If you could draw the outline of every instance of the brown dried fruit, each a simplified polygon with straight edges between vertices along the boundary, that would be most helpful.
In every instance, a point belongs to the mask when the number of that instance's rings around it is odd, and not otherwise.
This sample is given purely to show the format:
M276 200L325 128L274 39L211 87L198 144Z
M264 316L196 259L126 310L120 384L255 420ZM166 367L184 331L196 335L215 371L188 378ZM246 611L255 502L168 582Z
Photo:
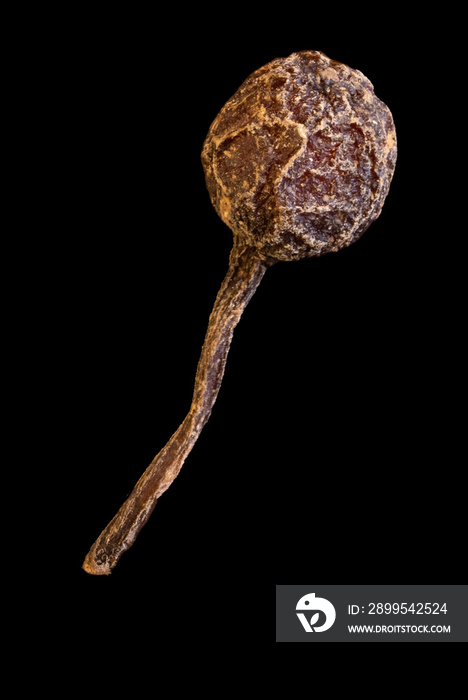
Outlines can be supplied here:
M390 111L375 95L371 84L362 74L315 51L302 51L273 61L253 73L226 104L211 125L202 149L202 161L211 200L221 218L233 230L234 240L228 271L215 302L198 365L191 408L183 423L145 471L127 500L93 545L82 567L91 574L109 574L124 551L129 548L152 512L158 498L172 483L209 417L219 391L235 326L268 267L281 260L297 260L339 250L357 240L380 213L392 179L396 160L396 135Z
M273 61L253 73L221 110L211 126L203 147L202 157L209 193L217 212L241 242L279 260L294 260L339 250L357 240L379 214L388 192L396 161L396 136L391 112L375 95L372 85L363 74L314 51L302 51Z

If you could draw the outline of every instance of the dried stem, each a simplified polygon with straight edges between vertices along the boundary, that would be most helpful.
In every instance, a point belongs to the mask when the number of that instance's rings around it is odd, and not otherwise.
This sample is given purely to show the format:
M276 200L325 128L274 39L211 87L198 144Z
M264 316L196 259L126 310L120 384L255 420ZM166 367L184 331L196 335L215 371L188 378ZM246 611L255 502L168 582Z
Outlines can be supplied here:
M266 270L275 261L259 258L254 249L235 245L231 254L228 271L219 291L212 311L196 374L194 393L189 413L165 446L154 459L138 481L129 497L92 546L83 563L84 570L91 574L109 574L121 556L132 544L151 514L159 497L170 485L178 474L185 460L199 436L210 415L221 385L228 353L234 330L245 308L252 297Z

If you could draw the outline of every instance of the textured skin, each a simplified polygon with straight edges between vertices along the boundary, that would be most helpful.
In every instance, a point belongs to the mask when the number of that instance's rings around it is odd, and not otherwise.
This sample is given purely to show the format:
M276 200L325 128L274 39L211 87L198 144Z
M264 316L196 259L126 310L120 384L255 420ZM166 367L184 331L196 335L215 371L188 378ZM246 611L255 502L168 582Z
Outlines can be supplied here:
M373 86L363 74L316 51L302 51L285 58L276 59L251 74L221 110L212 124L203 145L202 158L208 191L216 211L241 243L255 247L262 256L270 256L278 260L296 260L338 250L356 241L380 213L392 179L396 160L396 135L391 112L374 94Z

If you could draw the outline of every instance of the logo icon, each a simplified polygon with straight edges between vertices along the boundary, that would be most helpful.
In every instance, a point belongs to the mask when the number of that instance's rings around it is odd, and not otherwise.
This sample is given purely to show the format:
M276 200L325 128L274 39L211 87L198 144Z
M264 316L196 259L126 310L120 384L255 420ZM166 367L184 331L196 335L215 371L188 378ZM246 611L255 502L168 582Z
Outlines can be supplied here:
M315 593L310 593L303 596L298 602L296 606L296 611L317 611L310 617L310 622L302 612L296 613L300 621L306 632L323 632L331 628L335 621L336 617L336 612L334 607L328 600L319 597L315 597ZM320 611L325 614L325 620L322 625L316 626L320 616Z

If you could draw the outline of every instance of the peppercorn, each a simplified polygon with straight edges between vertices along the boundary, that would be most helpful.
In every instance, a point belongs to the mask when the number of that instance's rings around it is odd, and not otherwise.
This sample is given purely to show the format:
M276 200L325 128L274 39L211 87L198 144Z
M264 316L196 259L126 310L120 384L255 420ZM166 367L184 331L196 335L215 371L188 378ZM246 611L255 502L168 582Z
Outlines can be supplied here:
M278 58L254 72L220 111L210 127L202 148L202 160L208 192L219 216L232 229L234 240L228 271L215 300L197 370L191 407L184 421L142 475L131 494L88 552L82 567L90 574L109 574L121 556L132 544L153 510L158 499L175 479L210 415L220 388L234 329L268 268L279 261L292 261L340 250L357 240L379 215L388 192L396 161L396 134L390 110L375 96L372 84L359 72L316 51L302 51L285 58Z
M202 160L211 201L220 217L232 230L239 242L254 247L264 256L271 256L278 260L296 260L338 250L356 241L379 215L388 192L396 161L396 136L392 116L387 106L375 96L373 86L363 74L316 51L303 51L274 60L251 74L221 110L212 124L203 145Z

